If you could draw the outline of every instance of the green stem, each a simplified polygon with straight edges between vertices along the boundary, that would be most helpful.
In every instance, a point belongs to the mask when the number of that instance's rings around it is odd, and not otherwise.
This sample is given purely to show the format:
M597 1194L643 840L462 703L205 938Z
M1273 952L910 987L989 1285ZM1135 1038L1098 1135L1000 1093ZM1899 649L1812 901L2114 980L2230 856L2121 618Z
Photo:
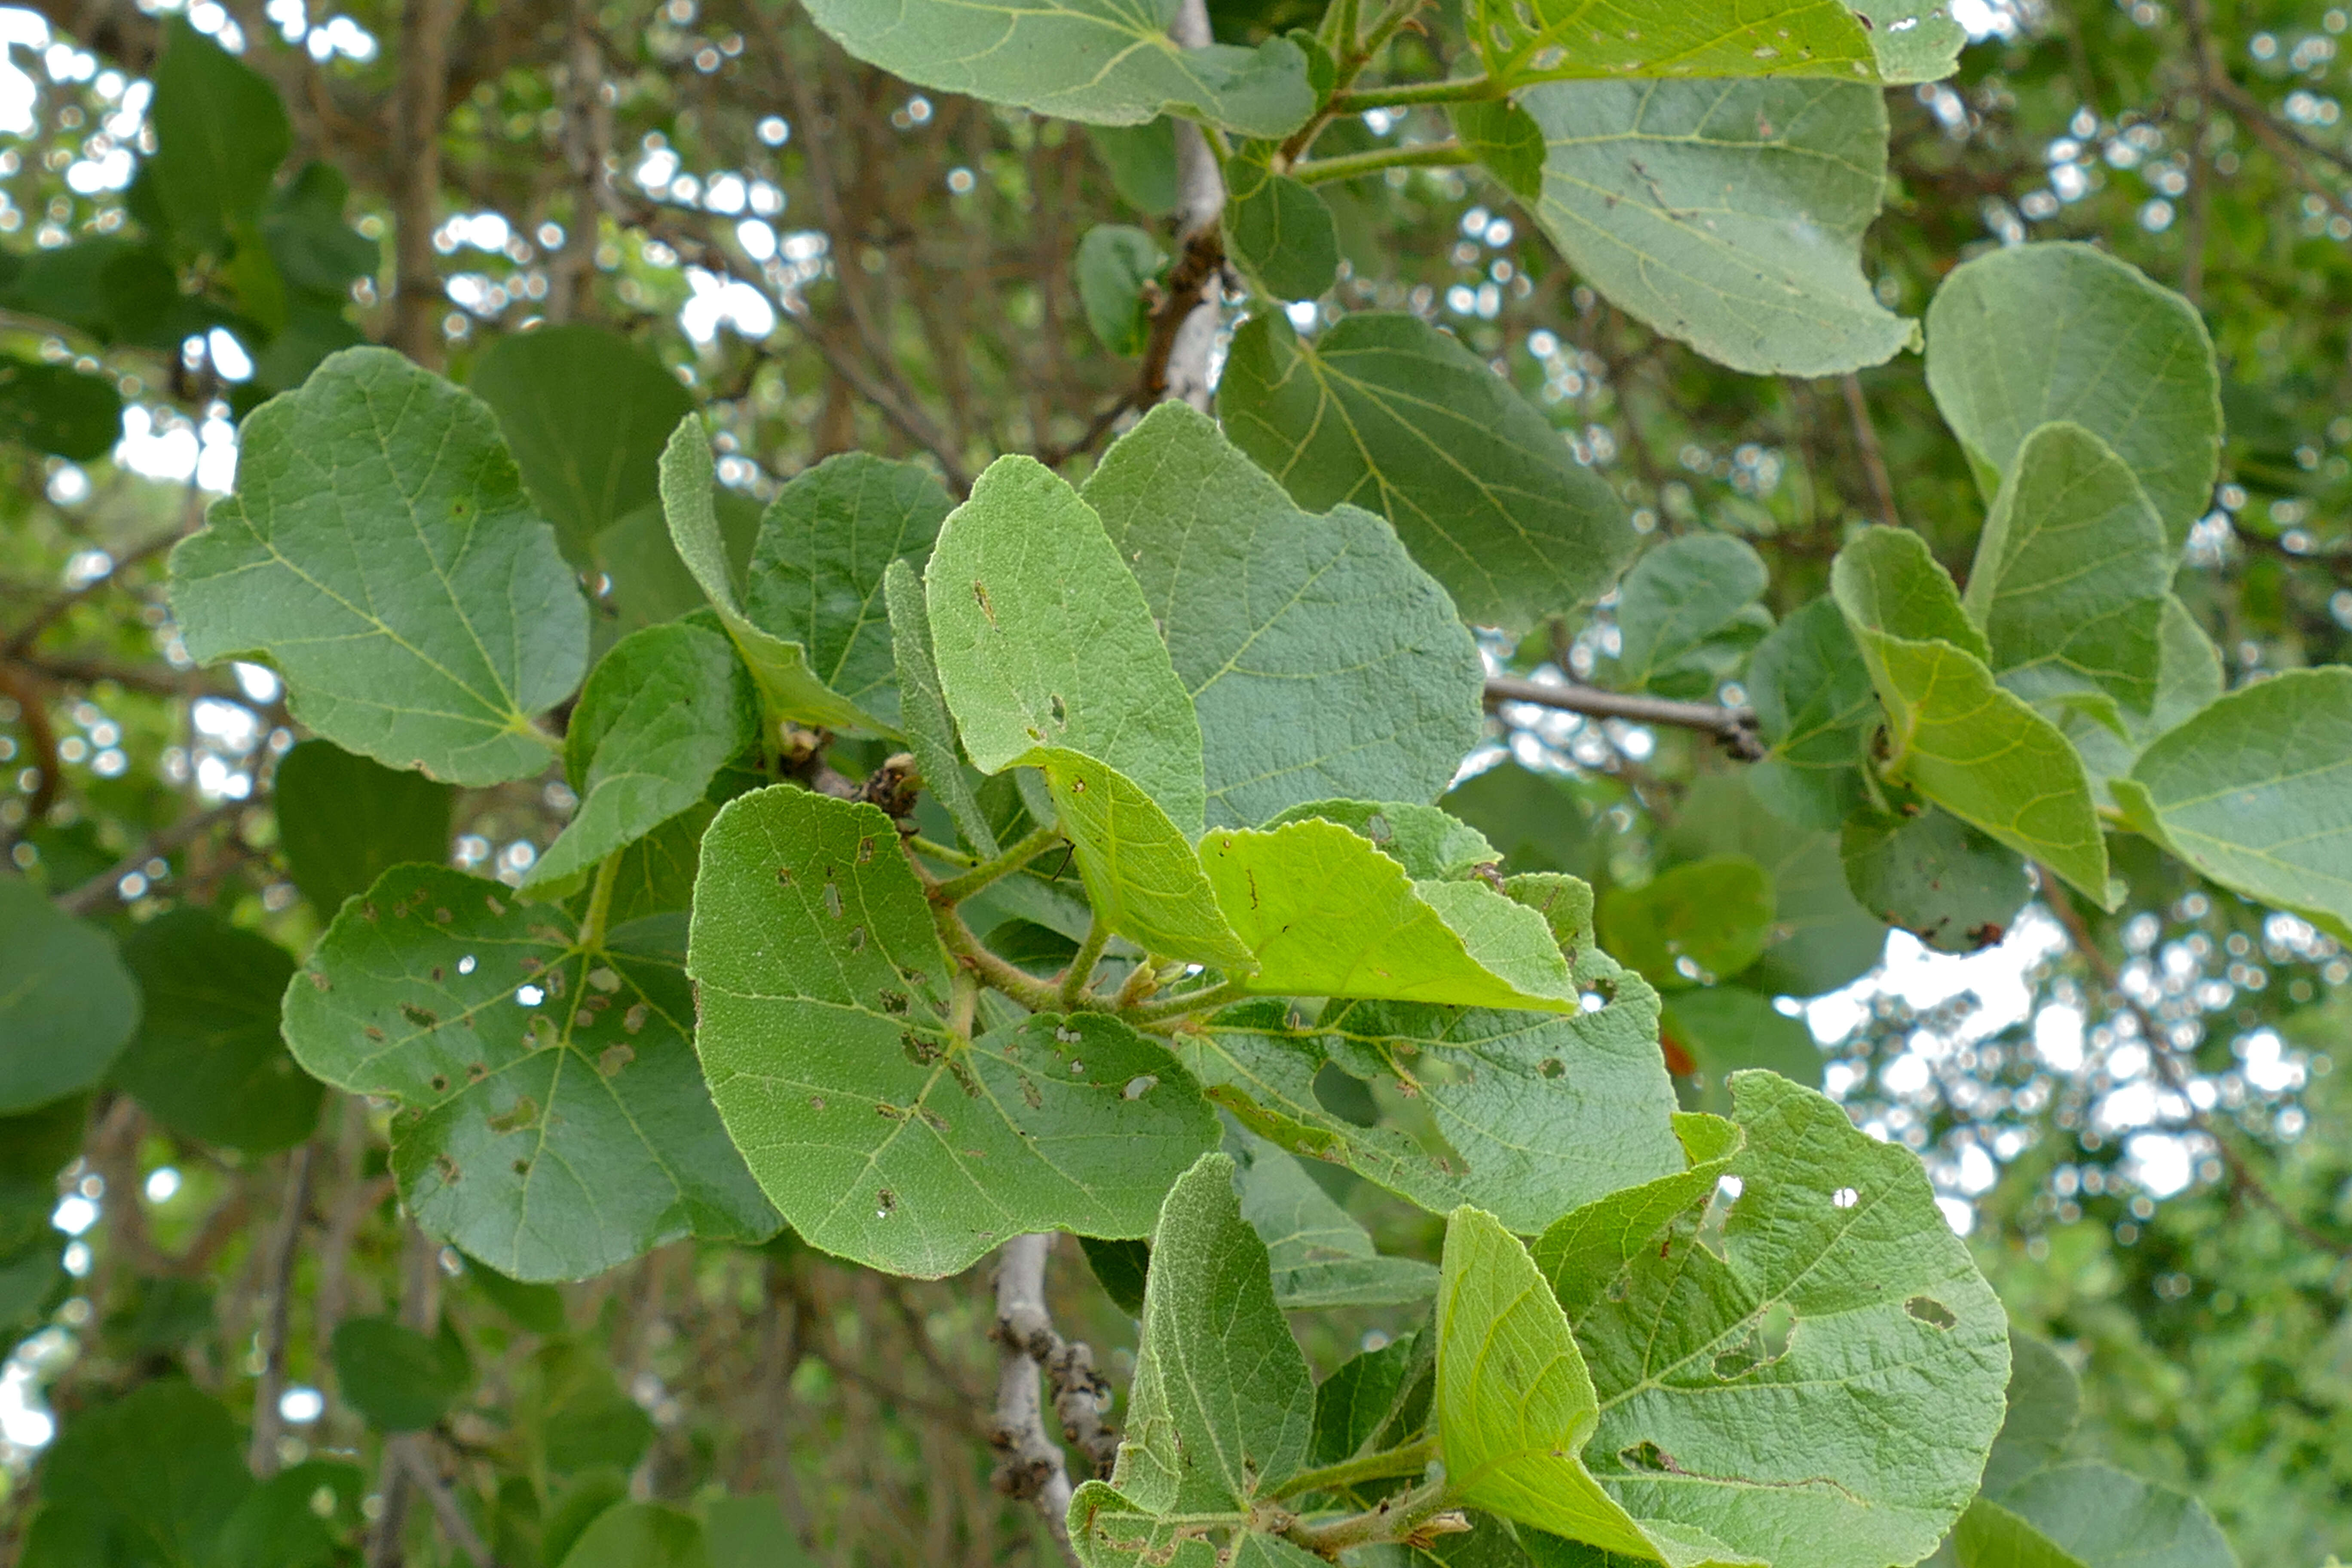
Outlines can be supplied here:
M969 1047L972 1038L979 988L979 981L970 972L959 972L952 977L949 1026L951 1037Z
M1337 58L1344 58L1356 46L1360 30L1359 0L1338 0L1326 14L1322 41Z
M1156 956L1147 953L1141 957L1115 996L1112 1005L1114 1011L1123 1013L1145 1001L1157 988L1156 974L1161 962Z
M1396 1448L1348 1460L1297 1474L1273 1495L1278 1500L1318 1491L1339 1490L1366 1480L1420 1476L1436 1452L1435 1437L1427 1436Z
M941 845L917 835L910 837L908 847L915 853L927 858L968 868L975 868L981 863L978 857L965 851Z
M1433 1515L1442 1511L1446 1502L1446 1483L1442 1477L1421 1487L1389 1498L1364 1512L1314 1525L1296 1523L1284 1532L1284 1538L1318 1556L1336 1561L1341 1552L1360 1546L1402 1540Z
M614 851L601 861L595 873L588 909L581 929L581 946L586 952L602 952L604 943L614 886L615 882L621 851Z
M1391 0L1387 10L1377 19L1354 53L1358 69L1378 56L1397 33L1423 8L1427 0ZM1351 71L1337 86L1344 88L1351 83L1355 73Z
M1468 164L1475 161L1475 156L1455 141L1328 157L1297 164L1290 170L1291 177L1307 184L1354 178L1398 168Z
M1502 96L1502 90L1491 77L1475 77L1429 82L1393 84L1335 93L1328 105L1334 114L1356 114L1373 108L1390 108L1489 100Z
M1059 991L1055 985L1031 975L987 949L952 908L934 909L935 922L943 944L962 967L982 983L1005 994L1031 1012L1059 1011Z
M962 875L941 882L929 892L934 903L950 907L1024 866L1062 839L1057 827L1038 827L994 858L980 863Z
M1169 1024L1198 1013L1213 1010L1249 994L1242 981L1230 980L1210 987L1123 1009L1119 1016L1135 1027L1144 1028Z
M1059 989L1060 1008L1066 1012L1077 1011L1087 995L1087 984L1100 960L1111 934L1107 921L1097 916L1091 921L1086 936L1063 977Z

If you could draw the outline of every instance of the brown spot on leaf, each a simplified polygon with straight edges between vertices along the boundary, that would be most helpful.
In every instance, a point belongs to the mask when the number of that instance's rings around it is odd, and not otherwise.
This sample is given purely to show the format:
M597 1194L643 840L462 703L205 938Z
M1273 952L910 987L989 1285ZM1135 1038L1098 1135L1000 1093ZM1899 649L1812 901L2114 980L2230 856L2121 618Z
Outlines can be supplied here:
M606 1079L614 1078L635 1058L635 1051L629 1045L615 1042L604 1049L598 1058L598 1071Z

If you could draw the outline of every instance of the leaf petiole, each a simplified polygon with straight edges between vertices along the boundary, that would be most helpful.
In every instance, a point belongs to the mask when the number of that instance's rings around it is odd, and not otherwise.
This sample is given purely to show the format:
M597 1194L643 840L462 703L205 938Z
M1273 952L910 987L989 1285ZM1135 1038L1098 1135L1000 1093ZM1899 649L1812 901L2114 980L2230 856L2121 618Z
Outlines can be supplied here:
M1077 1011L1087 996L1087 984L1101 958L1111 934L1107 921L1097 916L1090 922L1087 934L1061 980L1059 990L1060 1005L1064 1011Z
M1437 1451L1434 1435L1426 1436L1394 1448L1339 1462L1295 1475L1273 1495L1278 1500L1314 1492L1343 1489L1362 1481L1421 1475Z
M939 883L929 890L934 904L949 908L1020 868L1063 839L1058 827L1038 827L992 859L982 862L959 876Z
M1329 106L1335 114L1351 114L1376 108L1481 100L1502 96L1502 88L1489 76L1386 86L1335 93Z
M614 850L599 862L591 890L589 905L581 927L580 945L584 952L594 952L603 951L621 851Z
M1462 165L1475 162L1475 156L1455 140L1318 159L1293 165L1289 176L1306 184L1360 177L1395 168Z
M953 909L934 907L935 923L943 945L962 968L981 983L1001 992L1031 1012L1052 1012L1061 1010L1058 987L1034 977L985 947Z
M1249 994L1243 981L1229 980L1212 986L1123 1009L1119 1016L1133 1026L1146 1029L1171 1024L1199 1013L1213 1010Z
M1283 1538L1321 1557L1336 1561L1341 1552L1360 1546L1404 1540L1445 1509L1449 1501L1445 1479L1440 1477L1422 1486L1384 1500L1368 1510L1317 1524L1296 1522L1283 1532Z

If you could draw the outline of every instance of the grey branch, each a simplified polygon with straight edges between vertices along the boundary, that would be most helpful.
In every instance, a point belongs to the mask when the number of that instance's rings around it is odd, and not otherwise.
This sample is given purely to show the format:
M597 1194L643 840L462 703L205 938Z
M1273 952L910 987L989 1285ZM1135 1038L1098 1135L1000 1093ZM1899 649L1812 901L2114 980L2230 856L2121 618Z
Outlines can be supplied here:
M988 1435L1000 1458L993 1480L1000 1491L1034 1501L1066 1561L1078 1563L1066 1533L1066 1516L1072 1491L1064 1451L1046 1428L1039 1376L1042 1370L1053 1391L1054 1414L1065 1437L1087 1455L1098 1477L1108 1474L1118 1438L1103 1420L1110 1388L1096 1369L1088 1346L1065 1342L1054 1328L1045 1300L1045 1271L1055 1237L1044 1232L1015 1237L1001 1249L995 1279L996 1320L992 1333L1003 1352L997 1403Z
M1715 735L1733 755L1744 761L1759 761L1766 753L1752 708L1681 701L1611 691L1588 686L1549 684L1509 677L1488 677L1484 689L1487 707L1506 702L1523 702L1601 718L1695 730Z
M305 1142L289 1154L280 1227L271 1239L266 1263L264 1314L260 1335L264 1366L256 1388L248 1466L258 1477L273 1477L280 1468L278 1446L284 1428L280 1406L287 1378L289 1321L291 1300L291 1278L310 1200L312 1169L317 1144Z
M1180 117L1174 122L1178 181L1177 219L1180 247L1189 249L1196 240L1217 234L1227 198L1219 165L1200 125ZM1165 364L1166 393L1206 412L1211 403L1209 367L1221 317L1216 270L1198 279L1201 302L1190 310L1180 325ZM1213 43L1205 0L1182 0L1169 31L1180 47L1201 47Z

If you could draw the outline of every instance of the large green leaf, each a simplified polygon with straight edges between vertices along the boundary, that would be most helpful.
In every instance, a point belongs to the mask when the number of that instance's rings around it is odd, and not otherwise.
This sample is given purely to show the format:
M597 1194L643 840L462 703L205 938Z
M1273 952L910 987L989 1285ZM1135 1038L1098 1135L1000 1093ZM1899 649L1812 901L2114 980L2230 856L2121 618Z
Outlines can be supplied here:
M1970 455L1985 495L1993 498L2031 432L2052 420L2072 421L2101 437L2134 474L2163 521L2168 540L2176 550L2209 503L2221 457L2221 418L2214 350L2197 309L2124 261L2087 245L2049 243L1996 248L1954 269L1939 287L1927 313L1927 378L1938 407Z
M2111 785L2132 816L2201 874L2255 900L2311 915L2341 934L2352 934L2352 668L2331 666L2278 675L2226 695L2147 747L2126 778Z
M950 0L814 0L811 17L850 54L911 83L1064 118L1104 125L1138 125L1166 112L1198 119L1246 136L1278 138L1298 127L1316 107L1305 55L1288 38L1276 37L1255 50L1223 45L1182 49L1169 36L1178 0L1046 0L1034 4L956 4Z
M1612 953L1662 989L1707 984L1739 973L1758 960L1771 938L1775 913L1774 885L1762 865L1744 853L1717 854L1674 867L1638 887L1612 887L1598 908L1601 931Z
M948 709L933 652L928 611L919 577L904 558L893 559L885 574L885 605L891 626L891 642L900 708L900 722L924 787L949 814L969 850L993 858L1001 848L989 820L982 809L964 766L953 719Z
M1260 994L1361 997L1465 1005L1574 1011L1579 992L1542 916L1475 881L1413 881L1402 865L1353 830L1317 817L1265 830L1219 830L1202 840L1199 858L1227 921L1256 965L1247 985Z
M304 741L278 762L272 795L281 853L290 877L322 921L331 920L345 900L366 889L393 864L444 862L450 855L455 790L451 785L358 756L324 741Z
M1962 604L1990 644L1992 669L2004 687L2046 710L2104 694L2107 704L2146 715L2155 701L2159 672L2161 622L2169 595L2172 570L2162 522L2128 468L2099 437L2075 424L2059 422L2036 428L2021 446L1981 534Z
M720 1126L695 1062L693 996L678 964L676 918L638 922L599 942L553 906L531 904L500 885L440 868L405 867L388 871L367 894L345 906L286 992L285 1033L298 1060L312 1074L352 1093L381 1096L396 1103L392 1162L408 1207L426 1229L515 1279L542 1280L592 1276L686 1234L754 1240L772 1233L776 1221Z
M1968 35L1945 5L1923 0L1866 0L1852 7L1812 0L1536 0L1531 4L1476 0L1470 29L1492 79L1511 86L1549 79L1651 78L1822 77L1897 83L1936 80L1950 73Z
M1885 923L1857 903L1844 878L1836 834L1791 826L1765 806L1753 768L1706 773L1694 780L1664 841L1669 856L1677 860L1726 854L1749 855L1768 871L1772 887L1772 917L1763 954L1743 975L1742 982L1768 994L1814 996L1841 987L1874 967L1884 952ZM1864 702L1874 702L1865 688Z
M1243 1215L1268 1247L1275 1300L1286 1310L1398 1304L1427 1300L1435 1290L1437 1270L1418 1259L1380 1256L1370 1236L1288 1152L1243 1129L1228 1133L1227 1148L1236 1163L1236 1182Z
M132 1037L142 1014L140 992L108 934L58 911L40 888L13 874L0 874L0 1116L15 1116L85 1090L100 1081Z
M122 400L113 383L105 376L83 374L70 367L0 355L0 443L26 447L73 461L89 462L106 457L122 437Z
M1543 130L1548 151L1536 218L1576 270L1620 308L1722 363L1754 374L1823 375L1881 363L1916 341L1916 325L1883 309L1860 268L1859 244L1882 203L1887 124L1880 90L1857 82L1759 80L1559 83L1530 88L1518 100Z
M1219 412L1228 435L1309 510L1352 502L1386 516L1417 562L1447 588L1464 618L1519 628L1578 608L1604 593L1635 542L1622 504L1604 480L1576 462L1560 431L1456 339L1409 313L1353 313L1307 342L1278 311L1253 316L1236 335L1219 386Z
M1113 1479L1086 1483L1070 1504L1070 1534L1089 1568L1134 1563L1313 1563L1315 1558L1244 1532L1254 1510L1306 1464L1315 1415L1312 1377L1269 1285L1269 1250L1245 1219L1234 1188L1234 1163L1223 1154L1204 1155L1171 1187L1158 1216L1137 1364ZM1206 1538L1210 1531L1229 1532L1238 1555L1211 1554Z
M1578 1320L1605 1293L1656 1233L1688 1210L1709 1200L1745 1142L1741 1125L1711 1114L1676 1112L1671 1120L1687 1165L1649 1180L1623 1187L1572 1209L1548 1226L1529 1251L1571 1322Z
M1332 213L1313 187L1271 169L1272 146L1261 142L1243 151L1225 163L1229 192L1222 223L1227 258L1262 298L1275 301L1314 300L1333 286L1339 259L1339 241Z
M714 458L698 414L681 420L660 455L658 472L662 505L675 551L708 599L758 686L771 719L820 727L891 732L891 727L826 685L812 665L807 647L764 629L745 614L738 601L716 499Z
M566 773L580 801L576 815L530 870L532 886L558 886L593 869L605 857L699 803L722 768L760 737L759 695L751 677L726 636L692 622L676 622L638 631L616 644L592 672L571 718L566 738Z
M254 226L271 190L273 177L291 149L291 131L284 107L268 79L191 26L184 17L174 17L166 26L164 47L155 65L152 115L156 144L142 174L176 237L194 249L215 249L229 238L258 240Z
M1943 1218L1918 1158L1856 1130L1840 1107L1771 1073L1744 1073L1732 1080L1734 1116L1747 1138L1727 1173L1741 1184L1717 1237L1703 1225L1714 1183L1689 1194L1685 1208L1644 1237L1633 1232L1620 1199L1611 1224L1563 1221L1600 1251L1590 1268L1545 1246L1548 1274L1578 1280L1570 1315L1597 1395L1599 1423L1581 1451L1587 1467L1630 1512L1696 1529L1758 1560L1817 1568L1880 1568L1926 1556L1970 1501L2000 1418L2010 1358L2004 1310Z
M1940 809L1930 807L1914 816L1858 813L1845 826L1839 844L1845 879L1854 899L1878 920L1908 931L1936 951L1957 953L1975 952L2000 942L2032 893L2026 866L2018 853Z
M501 336L483 353L467 384L492 408L533 501L555 525L567 556L576 562L589 561L595 537L625 515L658 501L657 465L667 439L695 406L691 395L653 354L606 327L571 323Z
M68 1421L54 1445L42 1456L39 1476L45 1523L54 1528L53 1513L71 1516L96 1550L94 1556L62 1553L49 1559L60 1567L122 1563L178 1568L207 1566L231 1519L254 1489L243 1456L244 1439L229 1413L217 1400L175 1377L144 1383L120 1398L87 1409ZM38 1553L28 1546L28 1563Z
M1170 1183L1216 1140L1215 1121L1189 1076L1165 1050L1104 1015L1042 1016L969 1039L953 1026L948 994L952 971L896 830L879 810L781 785L730 801L706 834L688 951L702 1012L699 1047L719 1110L765 1190L802 1237L821 1248L895 1272L933 1277L960 1271L1009 1236L1054 1227L1113 1237L1144 1235Z
M1887 722L1886 773L1998 840L2046 866L2104 907L2111 907L2105 845L2081 761L2060 731L2022 700L1998 686L1983 660L1987 651L1948 578L1917 534L1874 526L1841 551L1832 566L1833 593L1868 666Z
M1717 682L1728 675L1738 653L1770 628L1769 614L1753 605L1769 585L1769 570L1752 547L1732 535L1709 532L1670 539L1638 560L1621 584L1615 618L1622 640L1612 679L1624 690L1652 689L1696 700L1712 697ZM1729 657L1708 657L1727 641Z
M1403 867L1415 880L1460 880L1496 866L1503 858L1475 827L1440 807L1406 803L1352 800L1319 800L1291 807L1265 824L1269 827L1310 818L1340 824L1364 837Z
M123 955L143 995L141 1027L113 1068L113 1080L164 1124L187 1136L257 1154L291 1146L310 1136L317 1122L322 1087L297 1068L280 1037L280 1001L296 965L285 950L257 933L229 926L208 910L184 906L136 928L126 940Z
M2219 650L2179 596L2167 596L2158 620L2157 672L2153 702L2147 715L2118 709L2121 734L2102 716L2074 709L2060 713L2058 724L2082 758L2088 777L2103 802L2114 802L2116 779L2128 774L2139 755L2158 738L2182 725L2223 694L2227 680Z
M1750 788L1769 809L1791 824L1832 832L1864 798L1863 756L1879 713L1870 672L1834 599L1824 595L1786 618L1759 646L1750 660L1746 682L1768 754L1753 767Z
M1424 802L1443 791L1482 732L1483 664L1445 592L1412 562L1386 521L1349 506L1318 516L1304 512L1207 419L1178 401L1162 403L1108 451L1085 489L1116 551L1136 577L1200 721L1211 826L1253 826L1302 803L1332 797Z
M266 660L284 674L293 716L346 749L458 784L485 784L536 774L558 745L532 719L572 693L586 666L587 607L547 525L531 510L487 409L474 397L387 350L371 346L331 355L298 391L273 398L243 422L235 493L213 505L206 528L172 552L172 606L190 654L203 663L235 658Z
M340 1395L380 1432L425 1431L438 1423L471 1381L472 1370L462 1346L453 1336L430 1337L387 1317L353 1317L338 1323L332 1336L332 1358Z
M745 589L745 611L758 626L805 648L812 670L826 686L863 710L896 726L899 704L884 586L887 567L901 557L919 565L953 504L940 482L917 465L852 452L829 458L787 482L761 517Z
M1056 748L1035 751L1031 757L1043 773L1062 832L1069 837L1094 917L1155 956L1214 965L1236 974L1255 967L1255 956L1231 926L1191 841L1150 796L1118 771L1077 752Z
M1961 1522L1954 1541L1961 1568L2236 1568L2238 1558L2203 1505L2192 1498L2098 1462L2075 1462L2039 1471L2002 1492L1997 1501L1979 1501Z

